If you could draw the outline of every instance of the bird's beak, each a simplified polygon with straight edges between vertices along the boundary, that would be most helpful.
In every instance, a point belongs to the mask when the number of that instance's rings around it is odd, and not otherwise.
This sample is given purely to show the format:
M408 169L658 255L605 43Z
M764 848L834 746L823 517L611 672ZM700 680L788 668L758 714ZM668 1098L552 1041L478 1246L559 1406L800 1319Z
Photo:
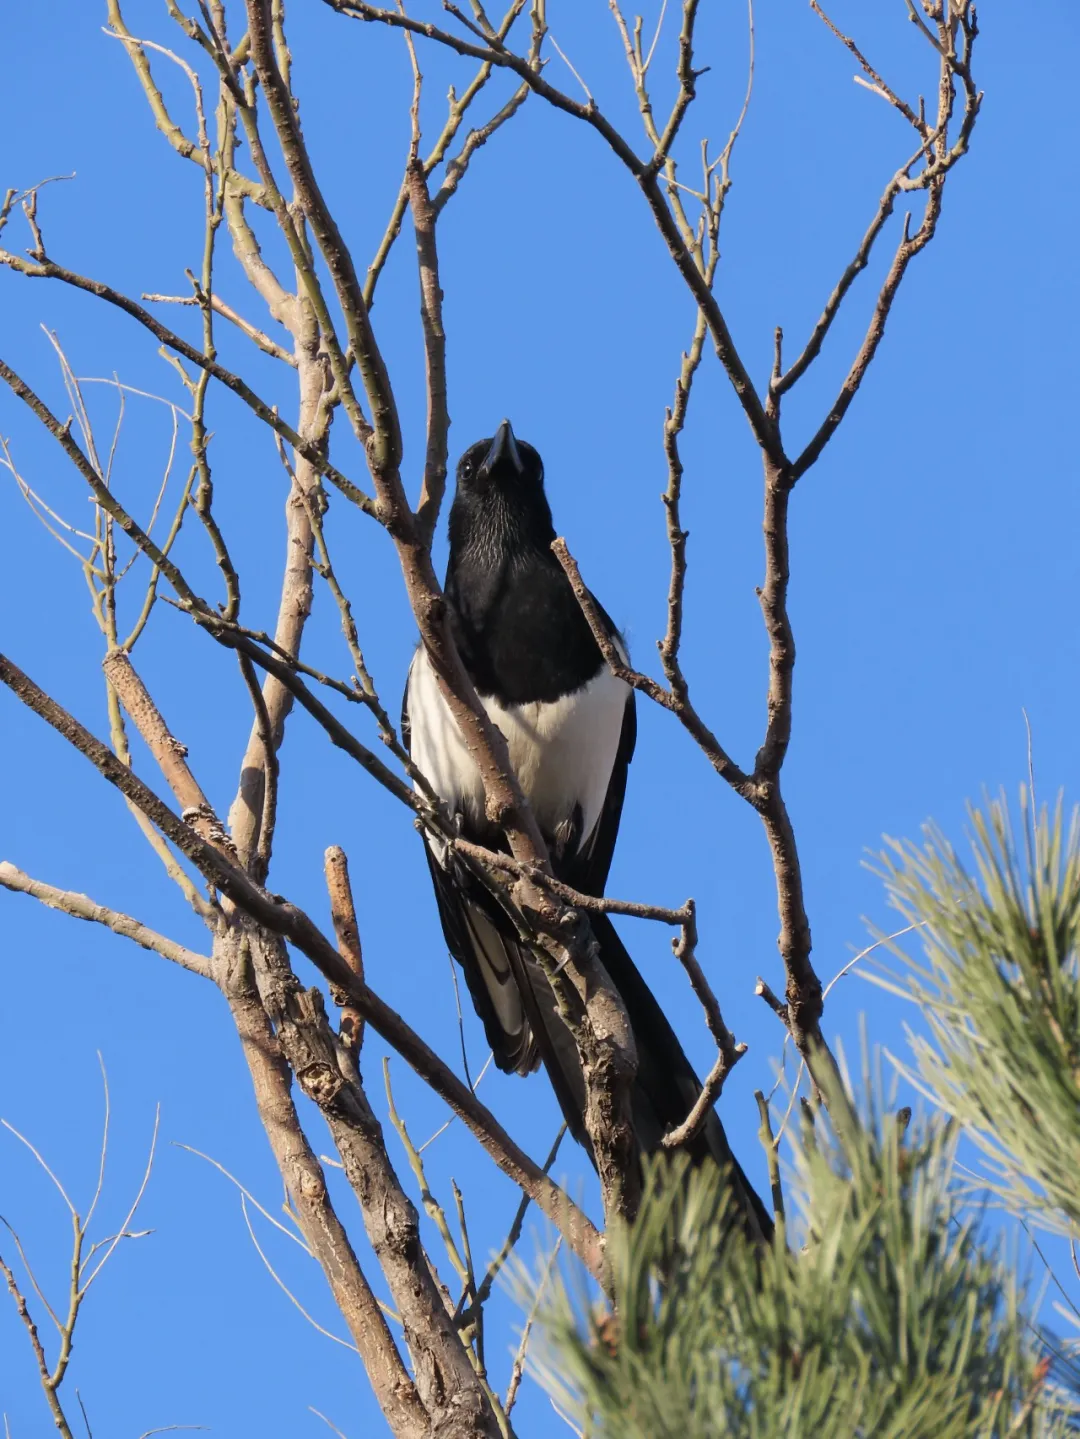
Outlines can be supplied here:
M507 462L512 465L518 474L522 474L524 468L517 442L509 420L504 419L498 428L481 468L484 473L489 473L501 463Z

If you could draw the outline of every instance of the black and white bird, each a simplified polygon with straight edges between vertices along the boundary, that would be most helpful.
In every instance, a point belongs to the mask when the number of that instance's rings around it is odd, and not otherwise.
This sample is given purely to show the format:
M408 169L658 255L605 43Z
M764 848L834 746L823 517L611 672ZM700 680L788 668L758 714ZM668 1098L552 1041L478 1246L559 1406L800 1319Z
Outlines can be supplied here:
M494 436L471 445L460 459L449 523L450 547L445 592L457 649L489 716L505 737L512 766L548 846L555 876L587 895L602 897L611 864L636 735L635 692L608 667L551 545L555 537L540 455L503 421ZM478 879L433 839L424 837L446 943L461 966L499 1069L526 1075L543 1062L571 1131L587 1150L584 1085L575 1042L556 1009L550 983L503 908ZM626 1006L640 1060L632 1095L632 1118L643 1151L656 1150L664 1134L683 1121L702 1088L666 1016L634 964L606 913L589 916L604 966ZM505 851L504 835L486 819L482 778L441 692L423 646L410 664L402 723L411 756L458 822L463 838ZM713 1112L691 1150L730 1167L750 1226L770 1232L770 1218L731 1153L720 1119ZM610 618L597 606L613 643L625 658L623 642Z

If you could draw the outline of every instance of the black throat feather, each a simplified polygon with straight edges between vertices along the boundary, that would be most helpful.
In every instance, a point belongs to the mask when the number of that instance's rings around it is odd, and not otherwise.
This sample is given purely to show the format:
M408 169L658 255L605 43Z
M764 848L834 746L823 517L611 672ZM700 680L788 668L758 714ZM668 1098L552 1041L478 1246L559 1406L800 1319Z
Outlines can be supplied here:
M450 555L445 586L458 648L479 694L510 705L554 701L586 685L600 670L604 661L569 583L549 547L555 536L550 510L540 485L466 487L460 481L450 516Z

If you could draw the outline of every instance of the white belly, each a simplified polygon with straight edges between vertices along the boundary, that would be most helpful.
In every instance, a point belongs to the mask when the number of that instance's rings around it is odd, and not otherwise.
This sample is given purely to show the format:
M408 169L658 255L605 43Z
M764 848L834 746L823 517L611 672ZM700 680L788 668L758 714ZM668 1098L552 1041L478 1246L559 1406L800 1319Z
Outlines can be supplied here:
M507 740L511 765L542 830L550 836L581 807L583 843L588 840L600 816L620 740L629 687L605 667L587 686L553 703L535 703L504 707L490 697L482 701L488 715ZM410 668L407 692L412 756L444 803L476 823L484 822L484 797L480 774L443 697L425 651L419 649Z

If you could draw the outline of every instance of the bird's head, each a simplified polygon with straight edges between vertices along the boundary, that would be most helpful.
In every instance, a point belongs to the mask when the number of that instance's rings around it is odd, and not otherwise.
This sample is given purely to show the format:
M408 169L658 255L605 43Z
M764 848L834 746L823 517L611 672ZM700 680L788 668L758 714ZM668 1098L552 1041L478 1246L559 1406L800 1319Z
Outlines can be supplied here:
M494 488L507 496L543 490L544 471L540 456L532 446L516 437L509 420L503 419L494 436L474 443L462 455L457 468L458 489L478 496Z
M509 421L504 419L493 436L470 445L458 461L456 494L451 513L451 545L489 544L494 539L511 548L547 548L554 536L549 506L544 491L544 471L541 458L533 446L517 438Z

